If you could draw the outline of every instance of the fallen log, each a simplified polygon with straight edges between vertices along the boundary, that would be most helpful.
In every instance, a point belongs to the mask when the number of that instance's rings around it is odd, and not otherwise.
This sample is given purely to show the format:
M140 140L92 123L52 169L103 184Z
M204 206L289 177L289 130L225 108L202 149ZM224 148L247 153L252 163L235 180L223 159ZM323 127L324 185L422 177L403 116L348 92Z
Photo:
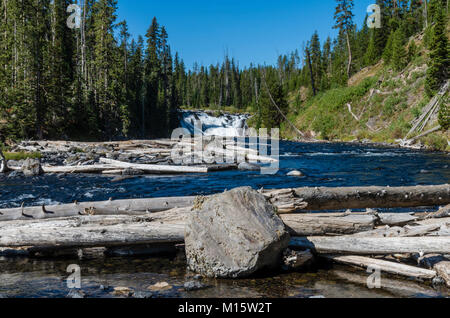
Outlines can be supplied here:
M305 215L301 214L282 214L280 217L287 226L291 235L296 236L332 235L339 235L350 234L372 230L374 228L376 217L371 215L358 215L332 216L335 214L331 214L328 216L316 216L312 214Z
M75 166L42 166L43 173L61 173L59 174L68 173L100 173L117 169L116 167L109 165L103 165L100 164L96 165L89 165L81 166L83 165ZM17 171L21 171L23 167L11 166L10 165L9 169Z
M160 174L195 173L208 173L208 167L184 166L179 166L157 165L135 164L123 162L111 159L104 158L100 158L100 162L106 164L110 165L116 169L124 168L122 169L131 168L137 170L141 170L147 172L155 173Z
M450 253L450 237L385 237L381 238L367 237L343 236L339 237L293 237L290 244L293 248L310 249L320 254L336 254L359 255L380 255L395 254L418 253L430 254L434 253L439 254L446 254Z
M302 198L308 205L307 209L312 211L325 210L356 209L379 208L391 208L429 206L434 206L450 204L450 185L429 186L403 187L360 187L338 188L302 188L294 189L298 198Z
M405 225L414 221L418 220L418 217L413 216L411 212L411 214L405 213L381 213L377 216L379 217L379 222L384 225L395 226L400 226Z
M365 237L409 237L424 236L434 232L441 228L441 224L432 224L430 225L415 226L395 227L390 227L388 226L381 228L376 229L372 231L362 232L354 234L354 236Z
M324 257L337 263L348 265L351 265L364 268L368 268L372 266L378 268L383 272L417 279L421 279L430 280L437 276L435 271L407 265L392 262L365 257L357 256L344 256L328 255L324 255Z
M45 227L41 225L36 227L23 225L22 227L2 230L0 238L0 247L16 247L31 246L34 248L55 248L86 247L108 247L132 245L171 243L182 243L184 240L184 224L156 223L152 222L110 225L109 226L88 224L87 226L76 222L72 224L67 223L65 226Z
M446 206L441 208L436 212L427 214L425 217L425 219L432 219L441 218L450 217L450 205L448 205Z
M193 206L195 197L171 197L169 198L135 199L129 200L114 200L98 202L90 202L67 204L62 205L29 207L6 209L0 210L0 221L20 220L41 219L46 219L76 216L87 214L116 215L137 215L144 214L148 212L157 212L169 210L176 208L180 208Z
M441 295L431 287L426 286L413 281L405 280L401 279L397 279L393 277L383 277L380 281L380 288L391 293L398 298L399 296L406 297L413 297L417 295L423 296L425 295L431 297L438 297ZM368 283L368 274L362 274L350 272L342 270L332 270L330 273L336 276L340 279L343 279L355 284L363 285L366 290Z

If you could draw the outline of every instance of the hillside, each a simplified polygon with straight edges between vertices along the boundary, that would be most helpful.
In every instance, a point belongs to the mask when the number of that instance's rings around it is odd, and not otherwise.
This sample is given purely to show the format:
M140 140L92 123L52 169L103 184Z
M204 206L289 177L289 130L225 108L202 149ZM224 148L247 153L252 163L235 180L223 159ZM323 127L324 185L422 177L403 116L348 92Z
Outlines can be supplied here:
M350 78L348 86L331 89L310 98L306 97L312 94L309 89L304 88L289 95L289 113L288 117L300 130L317 139L333 141L366 141L398 144L407 135L414 123L430 100L425 91L425 80L427 69L428 53L423 44L423 34L412 37L417 47L417 52L406 68L398 72L394 71L391 66L387 65L381 60L378 64L363 69ZM450 135L448 131L434 133L419 139L415 146L424 146L431 149L450 151ZM299 135L287 124L283 122L281 135L287 139L297 139ZM438 117L434 115L429 121L423 131L437 126ZM448 92L444 97L444 103L448 103Z

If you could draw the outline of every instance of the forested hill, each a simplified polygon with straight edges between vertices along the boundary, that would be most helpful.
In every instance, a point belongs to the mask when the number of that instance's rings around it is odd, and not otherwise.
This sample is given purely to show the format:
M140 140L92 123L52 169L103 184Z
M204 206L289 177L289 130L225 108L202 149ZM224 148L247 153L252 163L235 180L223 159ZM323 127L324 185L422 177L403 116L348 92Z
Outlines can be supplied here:
M179 55L171 51L166 28L153 18L144 37L131 38L125 21L116 21L117 0L88 0L82 10L81 29L69 29L66 24L69 0L0 0L0 58L2 67L0 77L0 142L25 138L102 139L168 136L171 130L178 125L177 108L189 108L253 112L252 124L256 127L282 127L283 137L297 138L277 108L291 119L297 127L319 139L344 139L365 138L385 140L404 135L429 98L435 95L448 77L449 61L447 0L375 0L381 8L382 25L380 29L371 29L365 24L357 27L353 21L353 0L336 0L335 27L340 32L337 38L320 39L316 33L296 51L279 57L276 66L252 65L244 69L232 58L226 56L222 64L187 68ZM440 115L442 130L448 129L448 107L441 107ZM442 146L444 142L442 133L433 141Z

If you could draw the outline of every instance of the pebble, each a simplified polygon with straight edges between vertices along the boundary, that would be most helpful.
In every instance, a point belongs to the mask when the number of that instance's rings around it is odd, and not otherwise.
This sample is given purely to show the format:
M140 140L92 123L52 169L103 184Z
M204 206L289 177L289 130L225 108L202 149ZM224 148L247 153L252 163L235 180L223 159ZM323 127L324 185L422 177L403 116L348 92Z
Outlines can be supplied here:
M187 291L194 291L204 289L209 287L203 284L198 281L189 281L184 284L184 289Z
M172 286L166 282L160 282L156 284L149 287L148 289L151 291L164 291L172 289Z
M290 172L286 175L289 176L301 177L305 175L301 172L297 170L295 170Z
M435 277L432 281L433 288L434 287L445 285L445 283L446 283L444 279L440 277Z
M114 296L126 297L130 297L133 296L134 293L131 288L125 287L115 287L113 293Z
M142 299L149 299L154 297L153 293L149 292L146 292L138 291L134 293L133 298Z

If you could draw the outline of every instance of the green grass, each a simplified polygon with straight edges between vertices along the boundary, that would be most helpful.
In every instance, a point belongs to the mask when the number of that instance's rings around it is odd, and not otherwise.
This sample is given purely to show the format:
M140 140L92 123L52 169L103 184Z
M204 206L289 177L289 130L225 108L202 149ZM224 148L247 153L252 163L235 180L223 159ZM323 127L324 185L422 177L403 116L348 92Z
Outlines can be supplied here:
M308 100L306 104L296 109L298 116L294 116L301 119L300 129L305 130L312 129L320 134L320 138L330 140L350 135L350 129L356 125L354 119L348 111L347 103L354 105L364 97L377 82L377 77L369 77L362 81L359 85L355 86L334 88L320 93L316 96ZM290 132L285 130L290 128L284 125L282 133L283 136L289 136ZM355 108L354 113L359 111Z
M6 160L21 160L30 158L31 159L40 159L42 156L43 155L39 152L5 152L4 155Z

